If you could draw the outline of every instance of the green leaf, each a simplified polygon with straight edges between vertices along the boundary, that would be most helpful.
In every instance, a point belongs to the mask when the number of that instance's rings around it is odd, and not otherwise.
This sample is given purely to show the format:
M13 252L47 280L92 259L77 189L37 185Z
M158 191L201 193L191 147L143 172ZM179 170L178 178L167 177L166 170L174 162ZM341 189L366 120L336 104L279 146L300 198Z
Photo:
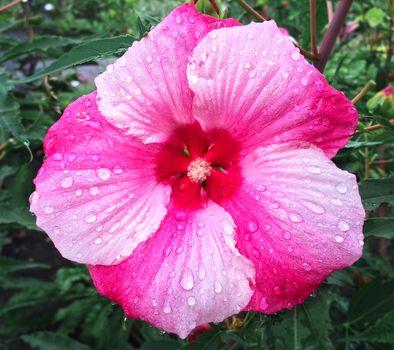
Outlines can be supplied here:
M348 322L351 324L360 323L373 323L387 313L394 310L394 279L387 282L385 282L380 279L376 279L359 290L354 294L349 307L348 318Z
M44 264L38 263L21 261L13 259L8 257L0 256L0 275L2 275L13 272L22 270L40 268L49 268L49 266Z
M0 58L0 63L9 60L18 56L36 51L44 51L51 48L65 46L76 43L76 40L70 38L54 36L42 36L44 37L35 38L31 40L20 43L11 48L3 53L3 54Z
M360 188L360 193L363 203L365 210L371 210L376 209L380 204L384 203L393 204L394 202L394 178L388 178L384 179L376 179L366 180L360 183L359 190Z
M7 80L7 76L4 70L0 68L0 82L1 80L0 89L0 129L4 129L8 131L14 138L26 145L28 144L24 128L21 122L19 111L19 106L16 102L14 96L10 92L11 86Z
M364 233L367 238L371 236L389 239L394 239L394 217L380 217L378 218L371 218L366 220L364 224Z
M13 204L9 203L0 203L0 224L17 224L25 227L32 230L41 231L35 224L35 218L29 211L27 207L18 207Z
M11 175L13 175L18 171L18 167L14 166L6 165L2 165L0 169L0 181L2 181L7 177Z
M349 340L364 341L374 342L381 343L394 343L394 311L393 311L386 314L383 318L379 319L376 323L365 331L360 334L348 338Z
M70 337L56 333L47 331L43 332L38 332L33 334L25 335L21 337L24 341L33 347L42 350L87 350L91 349L90 347L77 341Z
M11 82L16 84L28 83L59 71L107 56L122 53L127 50L135 39L135 37L128 35L117 36L117 37L93 40L82 44L71 49L70 51L63 55L53 62L46 68L24 79Z
M384 19L386 15L384 11L381 8L373 7L366 12L365 17L366 20L370 27L376 27L383 22Z
M300 349L334 349L329 336L332 329L329 313L330 305L330 301L325 295L318 298L309 298L304 304L296 306L294 309L285 313L280 323L276 322L268 323L265 340L268 348L281 350L294 349L302 350Z

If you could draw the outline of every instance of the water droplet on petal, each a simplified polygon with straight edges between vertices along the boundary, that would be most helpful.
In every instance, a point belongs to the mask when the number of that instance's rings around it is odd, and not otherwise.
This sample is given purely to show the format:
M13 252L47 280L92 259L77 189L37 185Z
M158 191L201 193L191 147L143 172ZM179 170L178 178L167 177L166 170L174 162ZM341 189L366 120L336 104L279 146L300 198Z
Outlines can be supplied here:
M307 166L309 167L305 167L305 170L310 173L313 174L321 174L322 172L321 168L317 166Z
M196 300L195 297L191 296L189 298L188 296L187 302L189 306L192 306L196 304Z
M309 202L303 202L303 205L307 208L312 212L316 214L323 214L325 213L325 209L321 206L317 204Z
M192 84L197 84L198 82L198 76L196 75L190 75L189 77L191 85Z
M218 294L222 292L222 286L220 282L219 281L215 281L214 287L215 293L216 293Z
M119 174L123 173L123 169L118 166L114 166L113 171L115 174Z
M97 245L100 245L102 242L102 237L101 239L100 237L96 239L94 243Z
M340 243L344 242L344 238L342 236L336 235L335 237L335 241L339 243Z
M78 189L75 191L75 194L77 197L81 197L83 193L83 190L82 189Z
M71 177L66 177L62 179L61 182L60 186L65 189L71 187L74 181L75 180Z
M223 230L226 235L233 235L234 231L233 225L227 220L223 220L222 224Z
M180 283L183 289L187 290L191 290L192 289L194 285L194 281L192 273L188 268L183 275L181 280Z
M344 183L340 183L335 186L335 187L338 192L342 194L346 193L347 192L347 188L345 184Z
M295 61L299 60L301 56L299 52L297 51L292 51L291 55L291 59Z
M330 200L331 203L337 206L343 206L343 203L340 199L334 198Z
M310 271L312 269L310 265L309 264L305 262L305 263L302 264L303 267L305 271Z
M274 294L279 295L281 294L281 290L279 286L275 286L273 290Z
M248 231L252 233L256 232L258 229L258 222L256 220L252 219L248 221L247 226Z
M106 168L99 168L101 169L97 169L96 173L99 178L104 181L108 180L110 178L111 174L110 170Z
M50 214L53 213L54 209L52 206L46 206L45 205L44 210L46 214Z
M59 161L63 159L63 155L59 153L55 153L53 156L53 159L57 161Z
M167 301L164 305L163 310L164 313L166 314L170 314L172 310L170 305Z
M350 229L350 225L346 222L344 221L340 221L338 225L338 227L341 231L346 232Z
M308 79L304 77L305 78L301 78L300 83L301 81L301 85L306 87L308 84Z
M89 191L92 196L94 196L98 194L99 190L100 189L96 186L94 186L90 188L90 191Z
M303 218L299 215L294 213L290 213L289 216L290 221L292 221L294 223L298 223L302 222Z
M33 192L30 198L31 200L32 205L36 205L37 204L40 197L39 193L35 191L36 192Z
M95 222L97 218L96 215L92 214L90 214L85 218L85 222L88 223L93 223Z

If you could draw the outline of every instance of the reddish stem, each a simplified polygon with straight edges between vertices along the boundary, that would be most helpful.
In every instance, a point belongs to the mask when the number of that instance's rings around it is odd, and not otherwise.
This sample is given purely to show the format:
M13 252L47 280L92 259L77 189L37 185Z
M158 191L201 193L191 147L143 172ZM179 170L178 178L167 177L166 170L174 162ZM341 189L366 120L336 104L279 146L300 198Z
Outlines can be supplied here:
M326 65L328 59L331 53L346 17L346 16L350 9L353 0L341 0L337 7L332 20L324 37L322 44L320 48L319 56L320 60L315 63L315 67L321 72L323 72Z

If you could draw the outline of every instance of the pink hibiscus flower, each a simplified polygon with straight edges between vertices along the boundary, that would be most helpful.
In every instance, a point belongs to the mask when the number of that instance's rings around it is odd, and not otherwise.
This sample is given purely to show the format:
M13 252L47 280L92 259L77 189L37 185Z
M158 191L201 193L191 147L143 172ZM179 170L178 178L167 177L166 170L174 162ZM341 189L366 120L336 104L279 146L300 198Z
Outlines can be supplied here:
M96 80L97 91L82 97L67 107L62 117L49 131L45 141L46 159L35 181L36 190L31 197L31 211L37 215L37 224L47 232L57 248L65 258L88 265L94 283L99 292L122 306L127 316L141 319L184 338L197 326L211 322L218 322L242 310L252 310L270 313L301 303L329 274L356 261L362 253L362 225L364 214L354 176L337 168L330 160L352 135L357 125L357 113L352 104L343 94L330 87L322 75L304 59L288 37L282 34L273 21L243 26L231 19L221 20L198 13L191 3L176 9L144 38L135 44Z

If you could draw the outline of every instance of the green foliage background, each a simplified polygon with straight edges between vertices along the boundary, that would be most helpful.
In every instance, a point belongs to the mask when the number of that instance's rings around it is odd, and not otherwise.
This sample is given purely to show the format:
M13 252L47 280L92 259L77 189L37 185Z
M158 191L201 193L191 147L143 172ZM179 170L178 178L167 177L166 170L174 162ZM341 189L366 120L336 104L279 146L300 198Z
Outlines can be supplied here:
M35 226L35 220L28 210L28 196L33 190L32 181L43 159L42 141L48 128L59 118L64 107L78 97L94 89L92 79L111 61L127 49L133 41L140 38L167 13L183 1L97 0L35 0L0 12L0 308L0 349L85 350L162 349L392 349L394 342L394 283L393 258L394 216L392 206L394 202L393 150L394 128L390 121L394 116L393 102L376 97L367 104L368 100L394 79L392 52L393 0L355 1L346 22L358 25L347 37L338 41L325 72L328 82L352 99L370 79L377 83L357 105L360 114L359 131L335 159L337 165L358 175L362 197L368 216L365 226L366 243L363 257L355 265L333 274L302 306L273 315L244 313L218 324L191 343L164 333L140 321L125 319L121 309L98 295L93 287L85 267L70 263L61 258L45 234ZM287 29L303 48L309 49L309 2L305 0L250 0L249 3ZM221 0L223 16L232 16L246 24L252 19L235 0ZM326 1L317 0L318 38L320 42L328 25ZM208 2L200 1L201 10L209 12ZM376 123L382 127L369 130ZM9 2L0 0L0 7Z

